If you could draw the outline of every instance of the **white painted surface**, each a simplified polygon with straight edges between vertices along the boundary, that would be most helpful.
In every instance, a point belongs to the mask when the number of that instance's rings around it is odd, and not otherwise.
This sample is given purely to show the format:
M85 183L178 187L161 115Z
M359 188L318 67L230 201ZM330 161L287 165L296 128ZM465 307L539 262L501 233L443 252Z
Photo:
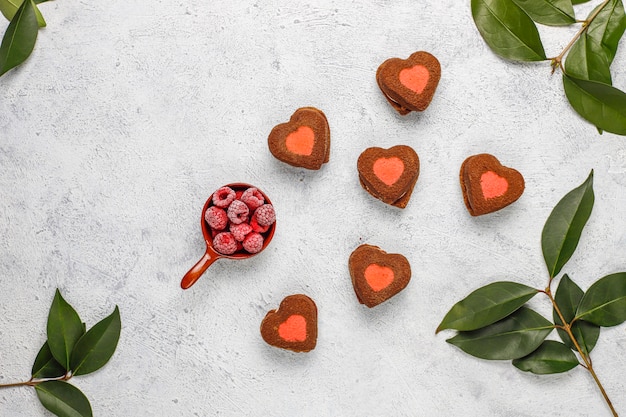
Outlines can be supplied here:
M540 248L540 232L555 203L595 169L596 205L576 254L564 269L583 289L605 274L626 270L626 138L599 134L571 110L564 97L559 75L550 76L548 64L517 65L500 60L487 48L473 25L468 1L224 1L97 1L42 3L48 27L40 32L34 53L25 64L0 79L0 368L0 384L27 379L37 350L44 341L47 311L57 287L90 326L120 305L123 335L113 360L96 374L72 380L89 396L96 416L572 416L610 415L590 376L582 368L563 375L538 377L520 372L507 363L477 360L444 342L452 333L433 334L436 327L451 305L479 286L506 278L542 288L547 281ZM181 277L204 253L199 221L202 204L216 187L235 181L254 183L270 195L278 211L278 228L273 243L263 254L247 261L219 261L187 292L178 288ZM377 66L388 57L405 57L417 50L431 51L442 63L442 80L431 106L424 113L398 117L377 89L374 76ZM421 173L409 206L401 211L375 200L358 185L357 156L367 147L409 144L421 155ZM465 210L458 182L459 166L468 155L490 152L525 176L527 188L519 202L497 213L474 219ZM273 159L266 146L267 133L300 106L315 106L326 112L332 131L331 161L319 171L296 169ZM413 268L413 280L400 295L371 311L357 303L347 269L348 254L362 242L406 255ZM264 314L293 292L310 295L319 305L319 346L308 355L281 351L264 344L258 329ZM596 369L619 411L626 416L626 329L622 326L604 330L593 356ZM0 416L47 416L30 388L0 390ZM548 55L556 55L574 33L575 28L541 29ZM622 46L614 65L614 84L626 89L626 54ZM545 315L550 313L545 299L538 297L530 303ZM596 4L578 6L581 17Z

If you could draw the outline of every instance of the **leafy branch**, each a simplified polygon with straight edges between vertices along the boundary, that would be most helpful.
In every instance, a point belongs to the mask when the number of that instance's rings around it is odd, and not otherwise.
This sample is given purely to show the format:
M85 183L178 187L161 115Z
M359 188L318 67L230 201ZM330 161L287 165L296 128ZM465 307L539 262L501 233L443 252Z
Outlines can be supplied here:
M33 51L37 36L40 27L45 27L46 23L37 5L49 0L0 0L0 11L10 22L0 45L0 76L19 65L27 59Z
M562 71L565 95L571 105L582 117L596 126L600 132L605 131L626 136L626 93L612 86L612 79L610 69L620 41L626 29L626 16L622 0L604 0L582 21L576 20L573 5L588 2L585 0L471 0L472 14L477 28L489 47L499 56L514 61L549 61L553 72L558 68ZM553 58L547 58L536 24L555 26L582 24L579 30L559 55Z
M115 352L121 331L120 310L116 307L112 313L88 330L72 306L64 300L59 291L57 290L50 309L47 324L47 340L40 349L32 368L31 377L28 381L5 384L0 384L0 388L9 388L25 386L34 387L40 401L45 408L60 417L92 417L91 406L87 398L78 388L66 382L75 376L85 375L96 371L106 364Z
M458 330L457 334L446 341L473 356L484 359L499 360L512 360L512 364L520 370L538 374L549 374L565 372L580 366L589 371L614 417L618 415L593 367L590 355L599 337L601 328L615 326L626 321L626 272L615 273L599 279L585 292L566 274L561 277L555 295L551 285L575 251L594 204L593 170L586 181L563 197L552 211L543 228L541 240L542 250L549 277L546 289L537 289L515 282L502 281L489 284L476 290L454 305L446 315L439 326L437 332L447 329ZM547 295L553 310L553 323L526 306L526 302L539 293ZM545 339L555 328L562 342Z

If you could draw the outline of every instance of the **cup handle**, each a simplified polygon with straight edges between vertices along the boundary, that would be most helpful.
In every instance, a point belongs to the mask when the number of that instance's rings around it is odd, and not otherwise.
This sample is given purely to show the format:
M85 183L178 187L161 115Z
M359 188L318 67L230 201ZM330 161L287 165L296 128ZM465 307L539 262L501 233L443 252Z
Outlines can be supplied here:
M181 289L187 289L191 287L201 276L211 264L215 262L220 257L208 249L207 250L200 260L188 271L182 279L181 284Z

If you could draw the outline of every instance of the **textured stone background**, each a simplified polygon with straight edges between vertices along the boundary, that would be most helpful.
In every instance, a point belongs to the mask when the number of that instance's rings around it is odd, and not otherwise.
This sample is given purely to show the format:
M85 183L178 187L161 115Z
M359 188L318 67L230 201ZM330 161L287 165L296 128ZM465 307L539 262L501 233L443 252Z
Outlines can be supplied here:
M434 330L451 305L476 288L496 280L513 279L541 289L547 279L540 248L542 225L556 202L595 169L596 205L576 253L564 270L585 290L596 278L626 269L626 138L599 134L568 107L559 75L551 76L547 63L519 65L500 60L485 46L471 19L469 1L268 0L264 1L78 1L41 4L49 26L40 32L35 51L23 66L0 78L0 384L27 379L35 355L45 339L45 321L56 287L91 326L120 305L123 327L119 348L110 363L96 374L73 380L90 398L96 416L555 416L599 416L610 415L590 376L582 368L563 375L539 377L520 372L507 363L477 360L444 342L452 333L434 334ZM258 185L273 199L279 216L275 239L263 254L247 261L219 261L187 292L179 288L180 279L204 252L199 220L205 199L222 184L241 181ZM377 66L388 57L405 57L417 50L431 51L442 63L442 79L434 100L425 113L398 117L378 91L374 76ZM467 155L489 152L524 174L527 188L519 202L497 213L474 219L465 210L458 182L458 169ZM408 144L420 154L422 169L411 201L404 211L383 204L360 189L356 169L357 156L369 146L388 146ZM332 131L331 161L319 171L296 169L273 159L266 146L267 133L300 106L315 106L326 112ZM347 268L348 254L362 242L407 256L413 268L413 280L400 295L371 311L356 302ZM319 310L319 346L310 354L294 354L265 345L258 330L261 319L287 295L303 292L316 300ZM594 354L595 366L618 410L626 415L626 329L622 326L604 330ZM0 416L47 415L29 388L0 390ZM548 56L557 55L577 30L573 28L541 29ZM626 53L623 45L614 63L614 84L626 89ZM548 315L547 300L537 297L530 305ZM581 18L598 2L577 7Z

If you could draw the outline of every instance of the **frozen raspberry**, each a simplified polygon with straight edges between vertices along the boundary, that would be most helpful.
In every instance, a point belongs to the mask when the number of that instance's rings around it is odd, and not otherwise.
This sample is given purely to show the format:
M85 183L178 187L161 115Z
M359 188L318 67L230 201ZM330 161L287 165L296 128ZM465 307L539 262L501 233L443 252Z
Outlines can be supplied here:
M229 206L235 199L236 195L235 191L229 187L225 186L217 190L213 195L212 200L214 205L221 208L225 208Z
M248 234L253 231L252 227L249 223L233 224L231 223L230 227L230 231L238 242L239 242L243 241L247 234Z
M228 223L228 218L226 212L222 208L211 206L206 210L204 218L208 225L213 229L217 230L221 230L225 229Z
M276 219L275 210L271 204L264 204L255 211L254 215L257 219L258 224L262 226L268 226L274 223Z
M239 200L234 200L228 208L227 212L227 216L230 221L234 224L240 224L244 222L248 221L249 213L250 210L246 204Z
M263 246L264 241L263 236L259 233L254 232L247 235L243 242L243 248L248 252L254 254L260 252Z
M250 225L252 228L254 232L263 233L267 232L269 228L269 226L263 226L258 223L257 218L256 212L255 212L250 221Z
M244 191L241 197L241 199L250 209L252 211L256 210L259 207L263 205L265 201L264 197L259 190L255 187L251 187Z
M226 255L232 254L237 251L237 242L234 237L232 233L228 232L222 232L215 236L213 240L213 246L217 252Z

